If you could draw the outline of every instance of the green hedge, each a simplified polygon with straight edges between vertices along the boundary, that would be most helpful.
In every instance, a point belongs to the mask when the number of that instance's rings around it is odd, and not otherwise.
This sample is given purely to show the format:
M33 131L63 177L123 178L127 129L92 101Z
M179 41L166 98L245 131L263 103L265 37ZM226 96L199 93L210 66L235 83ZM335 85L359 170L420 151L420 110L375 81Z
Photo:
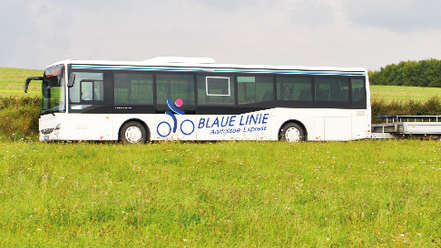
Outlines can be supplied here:
M438 97L434 97L424 102L411 100L403 101L398 101L386 102L383 100L376 100L372 102L372 123L378 123L382 121L376 118L377 116L388 115L408 115L441 115L441 101Z
M37 97L31 97L17 98L13 97L3 98L0 97L0 135L7 137L9 139L36 138L38 134L38 124L39 112L41 104L41 99ZM424 102L408 100L410 101L392 101L394 102L376 101L372 101L372 122L375 123L381 122L381 120L375 118L381 115L404 114L435 115L441 115L441 100L437 96L427 101Z
M25 97L21 98L11 97L5 98L0 98L0 135L5 136L10 139L35 138L38 133L38 122L39 114L41 103L41 99L38 97Z

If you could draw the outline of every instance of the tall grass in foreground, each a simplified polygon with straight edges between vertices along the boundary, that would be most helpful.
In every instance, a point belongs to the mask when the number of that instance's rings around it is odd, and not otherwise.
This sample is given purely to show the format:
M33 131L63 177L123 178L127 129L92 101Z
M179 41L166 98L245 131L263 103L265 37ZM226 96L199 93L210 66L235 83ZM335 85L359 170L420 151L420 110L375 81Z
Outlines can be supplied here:
M115 144L51 144L14 142L0 142L0 247L161 247L166 246L189 247L402 247L441 247L441 143L437 141L366 141L341 143L310 143L298 144L254 142L189 144L181 143L166 143L126 146Z

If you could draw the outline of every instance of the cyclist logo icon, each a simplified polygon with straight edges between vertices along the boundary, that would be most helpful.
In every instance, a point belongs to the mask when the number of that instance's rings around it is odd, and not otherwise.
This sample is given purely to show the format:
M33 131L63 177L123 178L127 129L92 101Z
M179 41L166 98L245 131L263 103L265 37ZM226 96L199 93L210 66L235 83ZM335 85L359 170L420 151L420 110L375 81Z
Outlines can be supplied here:
M183 99L177 98L174 105L170 99L167 99L167 105L169 109L164 113L171 117L173 121L173 128L169 122L163 121L158 124L157 129L157 134L161 137L165 138L169 136L172 132L176 134L178 127L178 121L175 114L180 115L185 115L184 111L179 108L183 106ZM179 128L180 132L185 135L190 135L195 131L195 126L193 122L189 119L185 119L180 123Z

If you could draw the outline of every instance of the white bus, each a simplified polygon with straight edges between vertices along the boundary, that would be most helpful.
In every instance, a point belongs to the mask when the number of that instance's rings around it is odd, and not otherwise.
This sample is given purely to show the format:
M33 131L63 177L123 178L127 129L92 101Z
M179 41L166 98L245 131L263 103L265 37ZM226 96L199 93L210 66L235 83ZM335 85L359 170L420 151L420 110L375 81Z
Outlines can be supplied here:
M339 68L217 64L211 58L195 58L162 57L138 62L65 60L49 66L42 77L27 78L25 86L25 93L31 80L42 80L43 101L39 123L40 141L63 140L120 141L124 143L141 143L160 140L285 140L289 142L304 141L344 141L371 138L371 118L369 86L367 71L361 68Z

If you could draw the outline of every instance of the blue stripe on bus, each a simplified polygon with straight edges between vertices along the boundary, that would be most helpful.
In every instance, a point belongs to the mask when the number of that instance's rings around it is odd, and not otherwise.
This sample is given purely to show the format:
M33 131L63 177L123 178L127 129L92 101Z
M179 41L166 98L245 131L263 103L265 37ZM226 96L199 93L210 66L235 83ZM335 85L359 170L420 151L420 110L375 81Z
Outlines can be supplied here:
M175 71L198 72L229 72L252 73L261 73L284 74L295 74L318 75L329 75L360 76L365 76L365 72L348 72L326 71L309 71L287 70L249 70L229 69L191 68L183 68L161 67L141 67L123 66L125 67L117 66L99 66L77 65L72 65L72 69L83 69L106 70L123 70L146 71Z

